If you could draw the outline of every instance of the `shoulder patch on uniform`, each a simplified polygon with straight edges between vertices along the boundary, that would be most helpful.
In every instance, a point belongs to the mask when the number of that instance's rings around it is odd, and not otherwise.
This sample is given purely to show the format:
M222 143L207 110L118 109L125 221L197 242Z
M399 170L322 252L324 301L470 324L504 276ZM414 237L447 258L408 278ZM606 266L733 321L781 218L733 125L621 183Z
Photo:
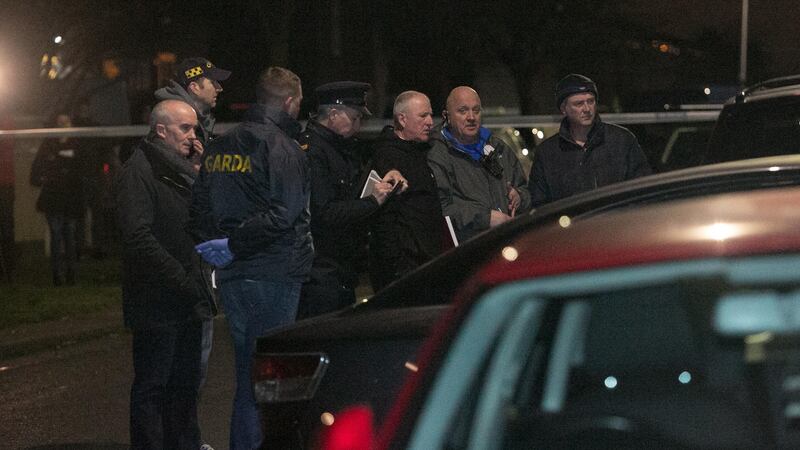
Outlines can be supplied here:
M301 144L300 147L303 151L307 151L309 147L309 144L307 143L303 143L305 144Z

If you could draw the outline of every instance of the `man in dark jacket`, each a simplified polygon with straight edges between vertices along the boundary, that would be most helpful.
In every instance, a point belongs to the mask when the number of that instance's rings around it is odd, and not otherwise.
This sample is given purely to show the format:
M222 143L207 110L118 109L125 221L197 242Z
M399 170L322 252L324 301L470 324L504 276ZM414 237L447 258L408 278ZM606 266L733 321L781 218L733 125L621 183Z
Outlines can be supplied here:
M175 99L184 101L192 105L198 115L198 125L196 129L195 152L202 155L203 148L207 147L213 136L213 130L216 120L211 110L216 106L218 95L224 90L220 83L228 79L232 72L217 67L205 58L194 57L185 59L178 64L176 71L176 79L170 81L169 85L157 90L154 94L157 100Z
M525 176L518 158L507 144L493 135L491 131L481 126L481 101L476 91L468 86L461 86L452 90L447 99L444 114L446 121L445 126L434 135L432 147L428 155L428 161L435 178L443 214L450 218L459 242L467 240L482 232L512 219L515 215L527 212L531 206Z
M436 256L442 251L444 223L433 174L427 162L427 155L430 148L428 142L433 124L431 104L427 96L417 91L405 91L396 98L393 109L394 127L387 126L382 132L376 143L372 166L381 177L393 169L399 170L408 181L409 187L403 194L390 197L371 221L370 246L370 273L373 290L377 291Z
M364 116L370 114L364 99L370 84L347 81L324 84L315 90L319 104L316 118L309 121L299 140L308 155L311 173L312 194L311 199L312 229L315 245L315 255L310 277L303 287L298 318L304 318L336 310L355 301L355 288L358 283L358 259L366 242L367 221L385 201L392 188L388 179L401 178L396 170L384 178L384 182L378 183L371 195L360 197L366 177L361 176L361 160L351 139L359 130Z
M130 404L130 423L131 445L133 449L198 449L200 445L197 417L197 402L200 373L201 321L213 315L213 304L192 239L184 230L189 217L188 211L195 172L188 159L195 137L196 114L189 104L175 100L167 100L157 104L152 113L150 134L143 139L123 167L115 186L119 227L122 234L123 258L123 305L125 324L132 330L134 375Z
M606 185L650 174L651 170L646 158L635 137L628 129L603 122L596 113L597 89L593 81L582 75L570 74L558 82L556 89L556 104L564 117L558 134L547 139L535 149L534 160L529 178L529 187L534 207Z
M296 120L302 98L301 82L297 75L284 68L270 67L260 75L257 87L257 103L250 107L239 126L214 140L206 150L198 182L194 185L191 227L198 240L205 241L196 247L203 257L216 266L220 296L233 340L236 362L236 389L230 435L230 449L251 449L259 447L263 438L251 380L251 358L256 338L272 328L294 322L302 283L307 277L313 257L308 204L310 189L307 157L294 138L301 130Z

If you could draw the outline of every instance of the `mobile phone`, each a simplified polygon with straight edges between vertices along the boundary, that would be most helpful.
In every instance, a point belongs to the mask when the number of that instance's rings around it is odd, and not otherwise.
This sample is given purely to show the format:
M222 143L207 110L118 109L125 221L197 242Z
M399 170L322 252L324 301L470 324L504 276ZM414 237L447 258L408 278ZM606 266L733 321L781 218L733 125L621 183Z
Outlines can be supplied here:
M403 181L400 181L395 183L392 189L388 195L391 196L397 193L401 189L403 184L404 184Z

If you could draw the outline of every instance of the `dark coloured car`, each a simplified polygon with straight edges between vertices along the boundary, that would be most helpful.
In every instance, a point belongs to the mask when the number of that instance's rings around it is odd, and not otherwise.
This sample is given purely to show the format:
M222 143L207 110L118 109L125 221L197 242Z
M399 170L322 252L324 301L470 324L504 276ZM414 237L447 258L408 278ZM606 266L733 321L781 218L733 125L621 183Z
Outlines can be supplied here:
M696 168L650 176L602 188L543 206L534 212L484 234L443 255L386 288L367 301L336 313L303 321L258 339L254 376L256 396L262 405L266 445L287 448L302 448L307 446L316 429L332 420L343 406L361 402L369 405L378 417L385 413L403 378L411 371L415 370L419 345L436 319L449 309L453 296L483 263L523 233L556 223L568 226L587 217L634 206L726 192L761 189L778 186L800 184L800 156L744 161ZM542 241L537 248L544 254L559 252L554 242Z
M800 75L769 80L744 89L741 93L726 103L719 116L711 136L704 160L705 164L769 156L800 153Z
M391 411L382 417L381 433L373 434L369 405L344 411L322 437L322 449L430 449L629 448L800 448L800 226L800 187L790 187L710 196L616 212L566 224L551 224L520 233L478 270L454 296L454 306L437 324L419 352L418 371L410 374ZM549 242L559 251L541 252L541 242Z

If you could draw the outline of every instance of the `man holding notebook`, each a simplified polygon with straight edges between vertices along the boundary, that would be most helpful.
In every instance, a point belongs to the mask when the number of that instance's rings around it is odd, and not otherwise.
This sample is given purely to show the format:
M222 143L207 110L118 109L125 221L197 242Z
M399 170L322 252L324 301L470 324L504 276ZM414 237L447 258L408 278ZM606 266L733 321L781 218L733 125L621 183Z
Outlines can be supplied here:
M370 256L370 276L373 288L377 291L441 253L443 249L442 234L444 220L432 171L427 162L427 156L430 149L429 139L433 126L432 107L429 99L425 94L415 91L406 91L397 96L393 109L393 126L385 127L376 143L372 166L380 176L394 168L405 174L410 186L403 195L390 198L371 223L369 252Z
M362 120L370 115L365 99L370 84L348 81L326 83L315 90L319 105L315 117L310 120L299 139L302 148L307 152L311 175L311 227L315 248L315 255L308 281L303 285L298 313L298 319L330 312L355 302L355 288L358 283L358 263L365 260L363 252L369 220L383 205L395 187L400 191L407 188L404 178L395 170L389 172L381 180L373 185L371 194L360 197L367 179L362 173L362 161L352 138L360 129Z

